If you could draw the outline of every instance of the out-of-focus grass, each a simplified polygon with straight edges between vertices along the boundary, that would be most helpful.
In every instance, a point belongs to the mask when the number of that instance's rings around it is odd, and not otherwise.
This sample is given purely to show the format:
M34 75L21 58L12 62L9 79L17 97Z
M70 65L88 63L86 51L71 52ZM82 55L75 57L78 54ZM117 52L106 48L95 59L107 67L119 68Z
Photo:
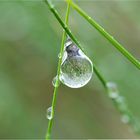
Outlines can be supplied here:
M44 138L47 127L46 110L50 105L51 103L53 89L52 82L53 77L56 75L58 56L61 41L62 29L59 24L42 1L26 1L0 1L0 138ZM121 123L119 114L114 108L110 100L106 97L105 92L101 84L94 74L93 78L88 85L80 89L71 89L62 85L60 86L55 117L55 122L53 128L53 137L56 138L136 138L137 136L133 134L129 127ZM140 84L139 71L118 52L94 29L81 17L73 10L71 8L70 25L71 29L83 46L90 58L97 64L101 71L108 80L114 81L118 84L120 91L126 98L130 108L135 115L140 119L139 107L140 89L139 82ZM138 1L76 1L87 13L93 17L110 33L131 52L140 60L140 37L140 21L139 10L140 2ZM66 4L61 1L54 1L63 18L64 16Z

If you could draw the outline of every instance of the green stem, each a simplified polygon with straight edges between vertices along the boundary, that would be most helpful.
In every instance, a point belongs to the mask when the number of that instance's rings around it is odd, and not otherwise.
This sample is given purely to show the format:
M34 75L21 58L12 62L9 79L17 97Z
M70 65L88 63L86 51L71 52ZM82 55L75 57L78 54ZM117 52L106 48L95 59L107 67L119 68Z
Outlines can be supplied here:
M46 135L46 140L49 140L50 139L52 127L54 115L56 103L56 98L59 85L60 72L61 68L62 58L64 50L64 45L66 37L66 33L67 32L63 31L61 44L60 55L59 61L58 64L57 73L57 77L54 90L52 102L52 106L50 107L52 107L52 111L51 114L52 112L51 116L52 114L52 119L49 120L48 127ZM70 10L70 1L67 6L67 9L65 19L65 24L68 25L69 14ZM46 3L49 5L51 5L50 1L45 0L45 4Z
M101 82L105 89L107 88L106 85L107 82L100 72L95 64L94 64L93 68L95 73Z
M63 21L57 11L54 7L54 5L49 1L51 0L44 0L47 5L48 5L50 10L54 15L58 21L65 31L73 41L74 43L75 41L75 45L76 43L78 47L83 51L84 51L80 44L77 40L73 35L71 32L71 31L68 27ZM70 4L71 2L71 0L70 0Z
M111 43L115 48L119 51L131 62L139 69L140 69L140 62L131 54L116 40L106 31L93 19L89 16L77 5L73 2L71 1L70 3L73 8L83 17L95 28Z

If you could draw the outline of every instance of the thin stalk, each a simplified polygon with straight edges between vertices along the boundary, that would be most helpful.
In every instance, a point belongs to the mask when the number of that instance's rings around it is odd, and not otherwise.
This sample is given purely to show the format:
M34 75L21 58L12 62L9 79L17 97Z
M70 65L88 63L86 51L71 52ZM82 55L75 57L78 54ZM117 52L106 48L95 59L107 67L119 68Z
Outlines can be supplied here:
M76 43L78 47L83 51L84 51L80 44L75 37L74 35L73 37L73 33L72 35L71 31L65 23L64 23L56 9L55 9L53 4L52 4L50 0L44 0L45 2L48 6L50 10L54 15L60 24L69 36L73 41L74 43L75 41L75 45ZM71 3L71 0L70 1Z
M133 64L139 69L140 69L140 62L121 45L118 41L113 38L113 36L111 36L108 32L104 30L104 28L99 25L96 21L85 13L78 5L71 1L70 3L73 8L83 17L96 29L112 44L116 49L120 52Z
M53 121L55 110L57 95L57 93L59 85L60 79L59 81L60 77L60 74L62 59L63 54L64 50L64 44L66 37L66 33L67 32L63 31L61 45L60 53L60 57L58 63L57 72L57 76L54 90L52 102L52 106L50 107L52 107L52 111L51 114L52 112L51 116L52 114L52 119L50 119L48 123L48 127L46 135L46 140L49 140L51 135ZM70 1L67 6L67 9L65 19L65 23L67 26L68 22L70 9ZM48 3L50 2L46 0L44 1L49 5L52 3Z
M98 67L94 64L93 68L95 73L101 82L105 89L107 88L106 85L107 82L98 69Z

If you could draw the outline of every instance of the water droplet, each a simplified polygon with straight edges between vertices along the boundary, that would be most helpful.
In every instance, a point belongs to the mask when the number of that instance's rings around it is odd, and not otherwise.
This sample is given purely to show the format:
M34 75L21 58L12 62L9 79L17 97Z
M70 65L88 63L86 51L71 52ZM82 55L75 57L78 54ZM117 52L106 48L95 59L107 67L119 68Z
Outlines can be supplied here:
M117 86L116 84L112 82L108 82L107 85L109 96L110 98L115 99L119 97Z
M68 38L65 44L65 52L67 55L65 59L61 65L61 73L60 78L61 82L69 87L74 88L78 88L82 87L87 84L90 80L92 76L93 70L93 65L91 61L76 45L72 42L70 38Z
M113 82L107 82L107 87L110 93L111 92L116 92L117 93L118 92L117 85Z
M114 99L118 98L119 94L116 92L110 92L109 95L110 98Z
M59 53L58 56L59 60L62 56L61 53Z
M126 114L125 114L121 117L121 121L126 124L129 123L130 119L130 117Z
M47 116L46 114L47 119L51 120L53 118L52 113L52 107L49 107L47 110Z
M67 27L67 25L64 25L65 30Z
M133 128L135 132L140 133L140 125L139 120L135 119L137 118L132 118L134 119L133 122Z
M117 103L120 110L120 111L124 112L124 111L128 110L124 97L120 96L117 96L119 97L115 99L116 103Z
M116 99L116 102L119 104L123 104L125 101L124 97L120 96Z
M60 81L57 82L58 78L58 76L55 76L52 81L52 85L55 87L58 87L60 85Z

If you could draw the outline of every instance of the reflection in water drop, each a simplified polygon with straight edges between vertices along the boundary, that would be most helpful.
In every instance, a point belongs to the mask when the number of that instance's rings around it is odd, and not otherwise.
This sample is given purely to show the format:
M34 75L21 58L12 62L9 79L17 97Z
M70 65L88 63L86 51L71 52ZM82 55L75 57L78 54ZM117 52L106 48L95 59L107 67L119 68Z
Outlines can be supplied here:
M62 62L61 67L61 73L60 78L61 82L69 87L74 88L78 88L82 87L88 83L92 76L93 72L93 65L90 59L74 44L72 42L70 38L68 38L66 43L65 44L65 53L67 54L64 61Z
M47 119L51 120L53 118L52 113L52 107L49 107L47 110L47 116L46 114L47 118Z

